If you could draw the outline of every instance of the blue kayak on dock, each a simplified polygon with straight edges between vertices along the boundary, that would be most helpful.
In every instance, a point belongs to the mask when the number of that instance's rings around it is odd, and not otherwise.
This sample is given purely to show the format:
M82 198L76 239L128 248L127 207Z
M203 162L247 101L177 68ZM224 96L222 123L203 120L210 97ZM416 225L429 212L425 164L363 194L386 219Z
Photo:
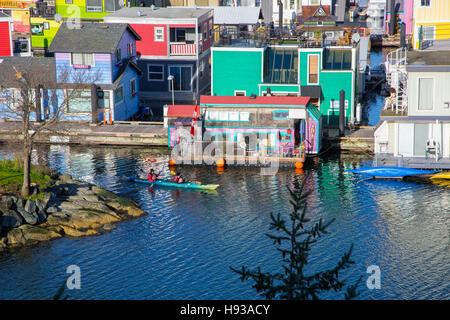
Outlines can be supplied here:
M421 175L427 174L431 174L439 172L438 170L423 170L410 168L394 167L367 167L361 169L347 170L348 172L367 175L377 178L402 178L406 176Z

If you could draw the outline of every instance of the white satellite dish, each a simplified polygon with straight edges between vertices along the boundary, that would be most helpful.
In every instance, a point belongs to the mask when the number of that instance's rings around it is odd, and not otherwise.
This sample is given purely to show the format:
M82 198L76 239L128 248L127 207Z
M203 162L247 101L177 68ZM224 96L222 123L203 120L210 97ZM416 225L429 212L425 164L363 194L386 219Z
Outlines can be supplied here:
M356 33L355 32L352 36L352 41L357 43L358 42L359 42L361 37L360 34Z
M54 17L55 21L59 23L62 19L62 16L58 13L54 15Z

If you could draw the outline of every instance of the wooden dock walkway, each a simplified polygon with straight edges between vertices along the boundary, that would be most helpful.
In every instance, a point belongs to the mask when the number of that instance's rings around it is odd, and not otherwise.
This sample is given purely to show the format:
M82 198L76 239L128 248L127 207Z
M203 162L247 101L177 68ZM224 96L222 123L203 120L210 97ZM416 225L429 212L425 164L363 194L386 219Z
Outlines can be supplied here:
M40 143L86 144L101 145L134 145L157 146L168 146L168 140L167 129L163 127L163 123L149 122L120 122L112 124L98 124L94 125L87 122L61 122L54 126L52 131L47 131L42 134L35 140ZM0 141L19 141L21 137L20 135L22 123L18 121L4 121L0 123Z

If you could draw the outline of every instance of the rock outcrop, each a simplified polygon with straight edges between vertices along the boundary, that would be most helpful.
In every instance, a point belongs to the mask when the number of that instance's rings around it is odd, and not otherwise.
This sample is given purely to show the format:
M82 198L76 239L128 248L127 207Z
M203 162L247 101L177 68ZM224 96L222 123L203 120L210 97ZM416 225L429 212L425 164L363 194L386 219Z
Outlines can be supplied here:
M73 180L70 176L62 175L55 183L51 190L45 192L42 200L38 199L34 201L17 198L13 196L1 196L0 201L0 251L31 245L65 236L74 237L97 235L114 229L116 223L130 218L142 216L146 213L133 201L120 197L115 194L97 186Z

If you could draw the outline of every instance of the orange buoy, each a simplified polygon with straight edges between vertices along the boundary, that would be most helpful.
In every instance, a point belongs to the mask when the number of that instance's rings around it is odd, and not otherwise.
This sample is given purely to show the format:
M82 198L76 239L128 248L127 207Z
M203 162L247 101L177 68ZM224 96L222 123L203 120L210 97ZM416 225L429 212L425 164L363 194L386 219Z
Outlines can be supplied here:
M298 169L302 169L303 167L303 162L298 161L298 162L295 163L295 168Z
M169 166L175 166L176 164L175 160L171 159L169 159Z
M217 170L218 175L219 174L223 174L224 172L224 168L222 167L218 167Z
M218 159L216 162L217 167L224 167L225 165L225 160L223 159Z
M296 174L300 174L299 175L303 173L303 169L299 168L301 169L297 168L295 170Z

